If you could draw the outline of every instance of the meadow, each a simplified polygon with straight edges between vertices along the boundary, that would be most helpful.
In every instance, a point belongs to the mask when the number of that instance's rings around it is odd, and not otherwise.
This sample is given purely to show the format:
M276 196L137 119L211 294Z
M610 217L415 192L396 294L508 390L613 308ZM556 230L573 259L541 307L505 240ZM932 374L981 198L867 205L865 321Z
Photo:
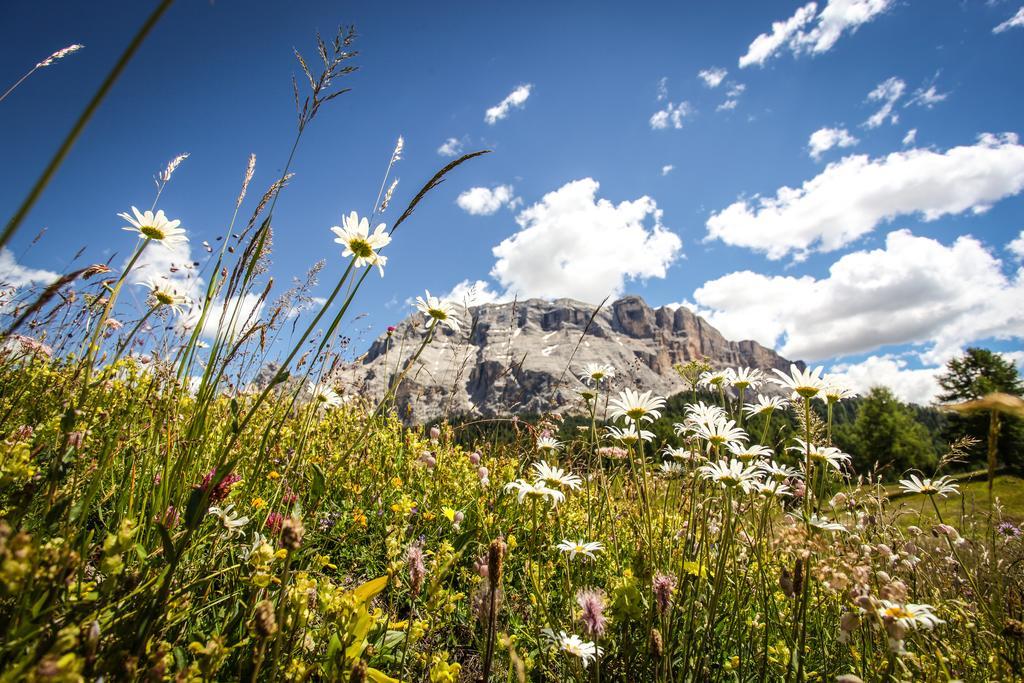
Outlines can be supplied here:
M1017 513L945 476L960 447L954 443L935 471L906 473L896 488L851 470L848 456L832 445L831 422L810 409L818 401L829 411L852 394L816 369L769 373L747 368L710 368L697 361L678 368L680 392L708 391L717 401L693 400L673 430L681 445L666 447L650 430L666 399L630 388L627 370L598 363L572 368L586 421L570 438L558 438L561 416L506 421L516 438L461 446L452 428L404 425L394 400L404 375L441 326L459 330L470 323L463 307L426 294L416 302L422 324L410 340L393 339L395 369L388 393L374 401L349 394L336 380L346 352L340 337L365 277L387 275L386 247L438 182L483 151L459 157L428 180L393 221L391 168L402 159L401 139L390 156L373 215L360 216L345 207L341 226L324 226L319 238L345 270L321 305L309 297L322 263L291 290L271 301L268 267L276 202L286 189L304 130L343 89L355 33L318 43L312 69L302 57L295 141L282 174L255 202L249 194L255 159L244 170L232 220L188 290L171 274L145 280L146 304L138 310L123 301L142 256L188 239L188 230L160 209L160 195L184 159L174 159L161 174L151 207L111 217L110 233L132 251L125 261L74 270L42 291L8 291L3 294L4 336L0 364L0 680L63 681L99 680L600 681L1011 681L1024 667L1024 543ZM247 296L268 304L265 308L239 305ZM291 313L306 309L296 328Z

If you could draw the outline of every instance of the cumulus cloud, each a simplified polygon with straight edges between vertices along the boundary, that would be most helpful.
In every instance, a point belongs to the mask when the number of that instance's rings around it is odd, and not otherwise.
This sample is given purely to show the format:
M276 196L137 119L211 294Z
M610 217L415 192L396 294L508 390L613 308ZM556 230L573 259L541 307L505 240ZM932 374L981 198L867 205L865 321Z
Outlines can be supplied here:
M646 196L617 204L596 195L600 184L589 177L566 184L520 212L516 219L520 230L492 249L497 260L490 274L505 288L506 295L517 294L521 299L535 297L568 297L592 303L600 302L605 296L621 294L628 280L665 277L667 269L676 259L681 249L681 239L661 224L662 213L653 199Z
M523 108L531 93L532 88L532 84L522 84L517 87L497 105L493 106L486 110L485 115L485 120L489 125L493 125L498 121L506 118L512 108Z
M439 155L447 157L453 157L459 155L463 149L463 141L457 138L451 137L446 139L444 143L438 147L437 152Z
M661 176L666 176L676 168L672 164L668 164L661 167Z
M4 247L0 249L0 288L19 288L32 285L48 285L59 278L58 274L49 270L28 268L18 263L13 253L8 248Z
M865 121L863 125L868 128L876 128L882 125L888 119L891 124L898 123L899 117L893 110L897 101L902 97L906 88L905 82L895 77L890 77L878 85L868 94L867 101L872 102L882 102L880 108Z
M1012 17L994 27L992 32L995 34L999 34L1009 29L1017 27L1024 27L1024 6L1022 6Z
M1006 248L1010 253L1014 255L1017 260L1024 261L1024 230L1022 230L1016 239L1007 244Z
M880 223L904 215L918 214L926 221L967 211L982 213L999 199L1019 193L1024 187L1024 148L1014 134L994 135L983 133L975 144L953 147L945 152L916 148L873 159L865 155L852 155L828 165L821 173L798 188L780 187L774 196L742 199L711 215L707 222L707 240L718 239L730 245L746 247L763 252L771 259L779 259L794 251L800 259L813 250L826 252L839 249L874 229Z
M749 46L747 52L739 60L739 66L743 68L752 65L762 66L765 62L783 50L788 50L795 56L806 54L816 55L829 51L844 33L856 31L861 25L869 22L892 6L896 0L830 0L819 14L817 2L810 2L800 8L787 20L773 22L771 32L758 35Z
M458 283L447 293L438 297L445 301L449 301L467 307L499 302L506 300L504 296L492 290L489 282L482 280L472 281L465 279Z
M916 139L917 132L919 131L915 128L909 130L905 135L902 140L902 146L909 146L915 143Z
M668 101L666 107L656 112L650 117L649 121L651 128L657 130L666 129L670 126L676 129L681 129L683 126L683 120L693 113L691 105L688 102L684 101L677 104Z
M814 360L869 353L891 345L916 344L923 363L942 363L974 340L1024 338L1024 267L1011 276L1004 274L1003 264L974 237L962 236L949 246L906 230L889 232L884 248L848 253L832 264L826 277L769 275L747 271L734 272L708 282L694 292L692 307L730 339L754 339L792 358Z
M743 84L737 83L730 84L730 86L726 94L726 100L716 107L716 111L729 111L734 109L737 107L740 97L747 87Z
M842 384L850 387L862 395L868 393L873 387L880 386L888 387L900 400L925 405L932 403L936 398L940 389L937 380L937 375L944 371L944 367L910 368L907 358L887 354L870 356L860 363L832 365L830 372Z
M705 84L708 88L717 88L723 81L728 73L726 69L721 67L713 67L708 69L704 69L698 72L698 76Z
M808 143L809 154L815 161L820 160L823 153L833 148L847 148L858 144L858 139L853 136L844 128L829 128L825 127L816 131L810 135Z
M481 187L474 187L461 193L456 200L457 205L471 215L492 215L505 206L515 208L521 201L515 197L513 185L498 185L493 188Z

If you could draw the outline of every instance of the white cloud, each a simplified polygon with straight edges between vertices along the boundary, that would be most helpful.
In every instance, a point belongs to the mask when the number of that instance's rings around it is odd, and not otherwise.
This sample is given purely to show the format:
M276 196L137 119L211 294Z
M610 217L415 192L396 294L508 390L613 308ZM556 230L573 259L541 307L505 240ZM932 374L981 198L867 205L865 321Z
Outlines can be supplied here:
M798 9L793 16L784 21L773 22L771 32L758 35L751 43L746 54L739 59L739 66L743 68L752 65L762 65L781 50L787 49L796 56L807 53L814 55L826 52L831 49L845 32L854 32L863 24L867 23L891 7L895 0L830 0L819 14L817 2L811 2Z
M899 119L898 114L893 112L894 106L904 93L906 88L905 82L895 77L889 77L868 94L867 101L872 102L882 102L881 107L865 121L863 125L868 128L876 128L883 124L887 118L891 124L897 123Z
M1022 6L1012 17L993 28L993 34L999 34L1011 28L1018 27L1024 27L1024 6Z
M909 130L905 135L902 140L902 146L908 146L914 144L916 140L917 130L918 129L914 128Z
M819 161L823 153L833 148L847 148L858 144L858 139L854 137L844 128L829 128L825 127L818 130L810 135L808 143L809 153L812 158Z
M466 279L458 283L447 293L438 297L445 301L450 301L466 307L505 301L504 297L491 289L489 283L482 280L471 281Z
M1022 230L1018 236L1018 237L1007 244L1006 249L1015 256L1016 259L1020 261L1024 261L1024 230Z
M917 105L930 109L936 104L947 99L950 93L939 93L934 84L926 88L922 87L917 89L912 97L904 106Z
M1007 277L1000 262L975 238L964 235L948 246L929 238L916 236L904 229L888 233L884 248L848 253L832 264L826 277L766 275L749 271L734 272L706 283L693 293L694 309L730 339L754 339L768 346L777 347L787 357L811 360L867 353L892 345L918 344L921 361L932 364L942 363L970 342L992 338L1024 338L1024 267Z
M698 76L705 84L708 88L715 88L719 86L725 78L728 72L725 68L719 67L714 67L699 71Z
M524 84L517 87L497 105L490 108L485 112L485 120L489 125L493 125L498 121L506 118L509 112L513 108L523 108L532 91L532 84Z
M726 100L716 107L716 111L731 111L737 107L739 98L745 90L746 86L740 83L730 83L729 88L726 93Z
M665 129L671 126L676 129L681 129L683 126L683 120L694 112L691 106L688 102L684 101L676 105L669 101L665 108L654 113L650 118L649 122L652 129Z
M707 222L707 240L719 239L728 244L765 252L770 259L779 259L794 251L799 259L812 250L833 251L872 231L880 223L903 215L920 214L925 222L966 211L983 212L999 199L1019 193L1024 187L1024 150L1015 134L1000 135L982 134L975 144L955 147L944 152L915 148L874 159L864 155L852 155L828 165L819 175L805 182L800 188L780 187L773 198L757 196L749 200L742 199L712 215Z
M926 405L934 401L940 389L936 378L938 374L944 371L944 367L908 368L908 360L896 356L887 354L879 356L873 355L859 363L833 365L829 371L842 384L850 387L862 395L867 394L871 388L878 386L888 387L902 401Z
M665 101L668 97L668 87L667 89L668 77L663 77L659 79L657 90L657 101Z
M215 299L209 303L209 311L203 325L201 336L205 338L214 338L218 333L223 315L224 332L230 331L227 338L234 339L244 331L249 329L254 322L258 320L265 306L259 295L250 293L240 298L236 296L232 297L227 303L222 299ZM190 330L198 323L202 309L197 305L191 309L188 313L180 322L180 326Z
M11 287L16 289L29 285L48 285L60 278L58 274L48 270L28 268L18 263L13 253L8 248L4 247L0 249L0 287Z
M676 168L672 164L668 164L661 167L661 176L666 176Z
M471 215L492 215L504 206L515 208L521 201L514 196L514 188L510 185L498 185L493 188L481 187L474 187L461 193L456 200L457 205Z
M1017 351L1013 351L999 352L999 355L1003 357L1006 360L1012 363L1020 370L1024 370L1024 350Z
M520 212L516 219L520 230L493 248L497 260L490 274L505 288L506 295L515 294L522 299L534 297L568 297L592 303L600 302L605 296L621 294L628 279L664 278L668 267L678 257L681 247L680 238L660 224L662 213L653 199L646 196L616 204L596 196L600 184L590 177L566 184Z
M442 145L438 147L437 152L440 156L453 157L459 155L463 149L463 141L453 137L451 137L446 139Z

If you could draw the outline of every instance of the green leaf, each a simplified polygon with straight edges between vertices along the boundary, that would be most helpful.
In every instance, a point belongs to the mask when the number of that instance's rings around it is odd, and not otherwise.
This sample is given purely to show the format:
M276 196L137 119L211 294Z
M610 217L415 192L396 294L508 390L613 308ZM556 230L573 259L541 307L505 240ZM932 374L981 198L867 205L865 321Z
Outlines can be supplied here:
M166 526L161 523L157 523L156 525L163 547L165 558L167 562L173 562L175 557L175 548L169 532Z
M367 582L356 588L353 592L357 600L357 604L362 604L369 601L386 588L388 580L387 576L382 576Z

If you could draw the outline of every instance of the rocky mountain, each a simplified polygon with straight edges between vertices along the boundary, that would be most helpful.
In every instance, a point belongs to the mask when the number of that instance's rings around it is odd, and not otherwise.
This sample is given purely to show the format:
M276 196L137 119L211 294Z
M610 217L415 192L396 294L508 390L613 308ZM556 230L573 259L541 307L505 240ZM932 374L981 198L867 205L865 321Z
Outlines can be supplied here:
M462 329L458 334L440 326L431 341L411 364L427 333L423 314L412 314L393 331L378 338L364 355L342 370L340 378L348 393L361 393L379 400L399 372L406 371L397 395L400 413L411 422L425 422L441 416L461 415L506 416L511 414L582 410L576 373L587 362L610 363L617 371L612 388L634 387L668 396L684 389L672 365L704 357L715 367L738 366L788 370L791 362L754 341L729 341L709 323L685 308L650 308L640 297L628 296L606 305L594 315L597 307L569 299L525 301L474 306L459 312Z

